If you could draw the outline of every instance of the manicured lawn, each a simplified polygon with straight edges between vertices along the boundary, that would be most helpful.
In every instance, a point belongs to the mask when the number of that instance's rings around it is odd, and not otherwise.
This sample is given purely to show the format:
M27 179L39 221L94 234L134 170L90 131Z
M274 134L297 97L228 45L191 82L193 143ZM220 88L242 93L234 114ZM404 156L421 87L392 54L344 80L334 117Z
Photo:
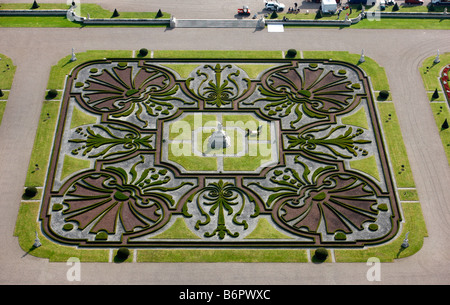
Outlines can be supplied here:
M436 55L430 57L424 60L421 67L418 67L423 80L426 91L434 91L437 87L438 91L442 91L442 86L439 80L440 76L442 70L445 65L450 64L450 52L440 54L439 59L440 57L440 62L437 64L433 64L437 54L437 49L436 51ZM450 29L450 23L449 25L447 29ZM444 94L439 94L442 95Z
M107 18L113 18L113 11L110 11L103 8L100 5L94 4L83 3L81 6L81 16L86 18L89 13L90 18L96 18L100 19ZM153 12L126 12L118 11L119 15L117 18L137 18L154 19L156 18L157 10ZM163 12L162 18L166 19L170 18L170 14Z
M11 88L13 81L16 68L13 63L11 58L3 54L0 54L0 89L4 90L8 90L11 89ZM0 98L1 99L6 99L7 93L8 92L4 92L5 96L1 97Z
M450 164L450 129L441 129L442 125L446 119L450 122L450 113L447 102L432 102L430 104L436 124L444 149L447 159Z
M76 27L80 27L81 25L70 21L64 16L30 16L32 17L26 16L2 16L0 19L0 27L55 27L59 28Z
M67 19L66 16L2 16L0 19L0 27L58 27L62 28L69 27L78 27L87 26L76 22L72 22ZM113 12L102 8L100 5L94 4L85 4L83 3L78 14L84 17L90 16L90 18L107 19L112 18ZM119 12L120 16L116 18L125 19L134 18L155 19L156 17L157 11L153 12ZM0 10L3 9L31 9L31 4L21 3L9 3L1 4ZM58 3L44 3L36 10L55 9L66 9L70 8L70 5ZM170 14L163 12L162 19L170 18ZM135 27L132 25L106 25L112 27L118 26ZM104 25L87 25L91 27L103 27Z
M397 184L397 187L415 187L415 184L403 140L401 131L395 111L394 103L390 102L381 102L377 104L380 118L383 128L384 134L384 138L386 142L390 157L391 163L393 167L392 170L394 173Z
M139 250L137 254L137 261L140 262L307 262L308 260L306 250L299 249L291 250L280 250L276 249L258 250L225 249L213 250L197 249L193 250L179 249L168 250L162 249L156 250Z
M59 113L60 102L56 100L44 101L40 118L39 125L36 135L27 175L25 186L43 186L45 182L51 148L53 144L53 138Z
M360 29L425 29L448 30L450 27L450 19L412 19L390 18L381 18L379 21L375 20L364 19L356 24L352 25L351 28Z
M12 59L3 54L0 54L0 88L2 91L2 96L0 96L0 123L1 123L6 106L9 95L9 89L11 89L16 69L16 66L13 65Z
M32 7L33 1L29 1L29 3L1 3L0 10L16 10L20 9L21 10L32 9ZM65 9L69 9L70 5L63 3L40 3L38 0L39 8L33 10L40 10L59 9L63 10Z

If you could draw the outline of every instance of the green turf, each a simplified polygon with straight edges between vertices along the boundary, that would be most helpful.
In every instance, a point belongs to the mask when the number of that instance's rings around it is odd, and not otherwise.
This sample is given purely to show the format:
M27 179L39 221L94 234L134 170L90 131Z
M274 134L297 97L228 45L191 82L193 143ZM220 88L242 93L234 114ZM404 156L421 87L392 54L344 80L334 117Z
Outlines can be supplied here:
M398 187L415 187L415 185L407 154L398 120L396 115L394 103L390 102L379 102L377 105L384 132L384 136L390 156L392 167Z

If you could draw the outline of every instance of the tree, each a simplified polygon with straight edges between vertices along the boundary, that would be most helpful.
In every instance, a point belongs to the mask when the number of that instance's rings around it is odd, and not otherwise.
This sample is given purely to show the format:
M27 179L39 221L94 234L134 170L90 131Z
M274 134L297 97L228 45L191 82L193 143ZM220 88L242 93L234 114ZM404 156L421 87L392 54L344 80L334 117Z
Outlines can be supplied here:
M162 17L163 16L163 12L162 14L161 9L159 9L156 15L156 18Z
M297 51L294 49L289 49L286 54L286 57L289 58L293 58L297 55Z
M322 18L323 16L322 10L320 9L319 9L316 14L315 18L318 19Z
M4 94L0 88L0 96L1 98Z
M449 128L449 125L447 120L446 118L441 127L441 130L444 130Z
M120 15L117 10L116 8L113 13L112 17L116 17L120 16Z
M397 3L395 3L395 5L393 7L392 11L398 11L399 9L399 7Z
M32 7L32 9L36 9L40 7L37 3L36 0L34 0Z
M278 17L278 15L276 11L273 11L270 18L273 19L279 18Z
M439 98L439 94L437 88L436 88L432 96L433 99L435 99Z

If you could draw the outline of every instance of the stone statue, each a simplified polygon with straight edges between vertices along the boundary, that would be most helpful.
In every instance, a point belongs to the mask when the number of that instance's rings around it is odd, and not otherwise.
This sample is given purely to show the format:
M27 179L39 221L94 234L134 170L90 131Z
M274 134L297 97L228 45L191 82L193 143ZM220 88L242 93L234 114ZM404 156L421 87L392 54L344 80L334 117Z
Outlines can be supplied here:
M436 64L440 62L439 54L440 55L439 50L438 49L437 54L437 55L435 59L434 60L434 64Z
M361 55L359 61L359 63L361 63L365 62L364 51L365 50L362 50Z
M77 60L77 59L74 52L74 48L72 48L72 55L71 60L72 62Z
M37 231L35 232L36 236L35 241L33 245L33 247L37 248L41 246L40 240L39 239Z
M407 232L404 240L402 244L401 245L402 248L406 248L409 247L408 238L409 232Z

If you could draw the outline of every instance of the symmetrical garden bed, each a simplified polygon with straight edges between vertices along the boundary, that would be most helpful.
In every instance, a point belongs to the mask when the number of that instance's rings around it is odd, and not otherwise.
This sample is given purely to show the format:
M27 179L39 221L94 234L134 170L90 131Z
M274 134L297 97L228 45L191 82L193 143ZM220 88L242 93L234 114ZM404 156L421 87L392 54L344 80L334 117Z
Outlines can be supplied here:
M310 247L314 246L359 247L378 244L391 240L399 231L400 211L379 124L377 111L367 76L356 66L345 62L322 60L219 60L136 59L123 58L88 61L76 67L68 78L63 97L40 214L43 230L52 239L65 244L94 247L128 246L151 247ZM224 148L210 147L208 141L211 135L218 130L223 131L230 143Z

